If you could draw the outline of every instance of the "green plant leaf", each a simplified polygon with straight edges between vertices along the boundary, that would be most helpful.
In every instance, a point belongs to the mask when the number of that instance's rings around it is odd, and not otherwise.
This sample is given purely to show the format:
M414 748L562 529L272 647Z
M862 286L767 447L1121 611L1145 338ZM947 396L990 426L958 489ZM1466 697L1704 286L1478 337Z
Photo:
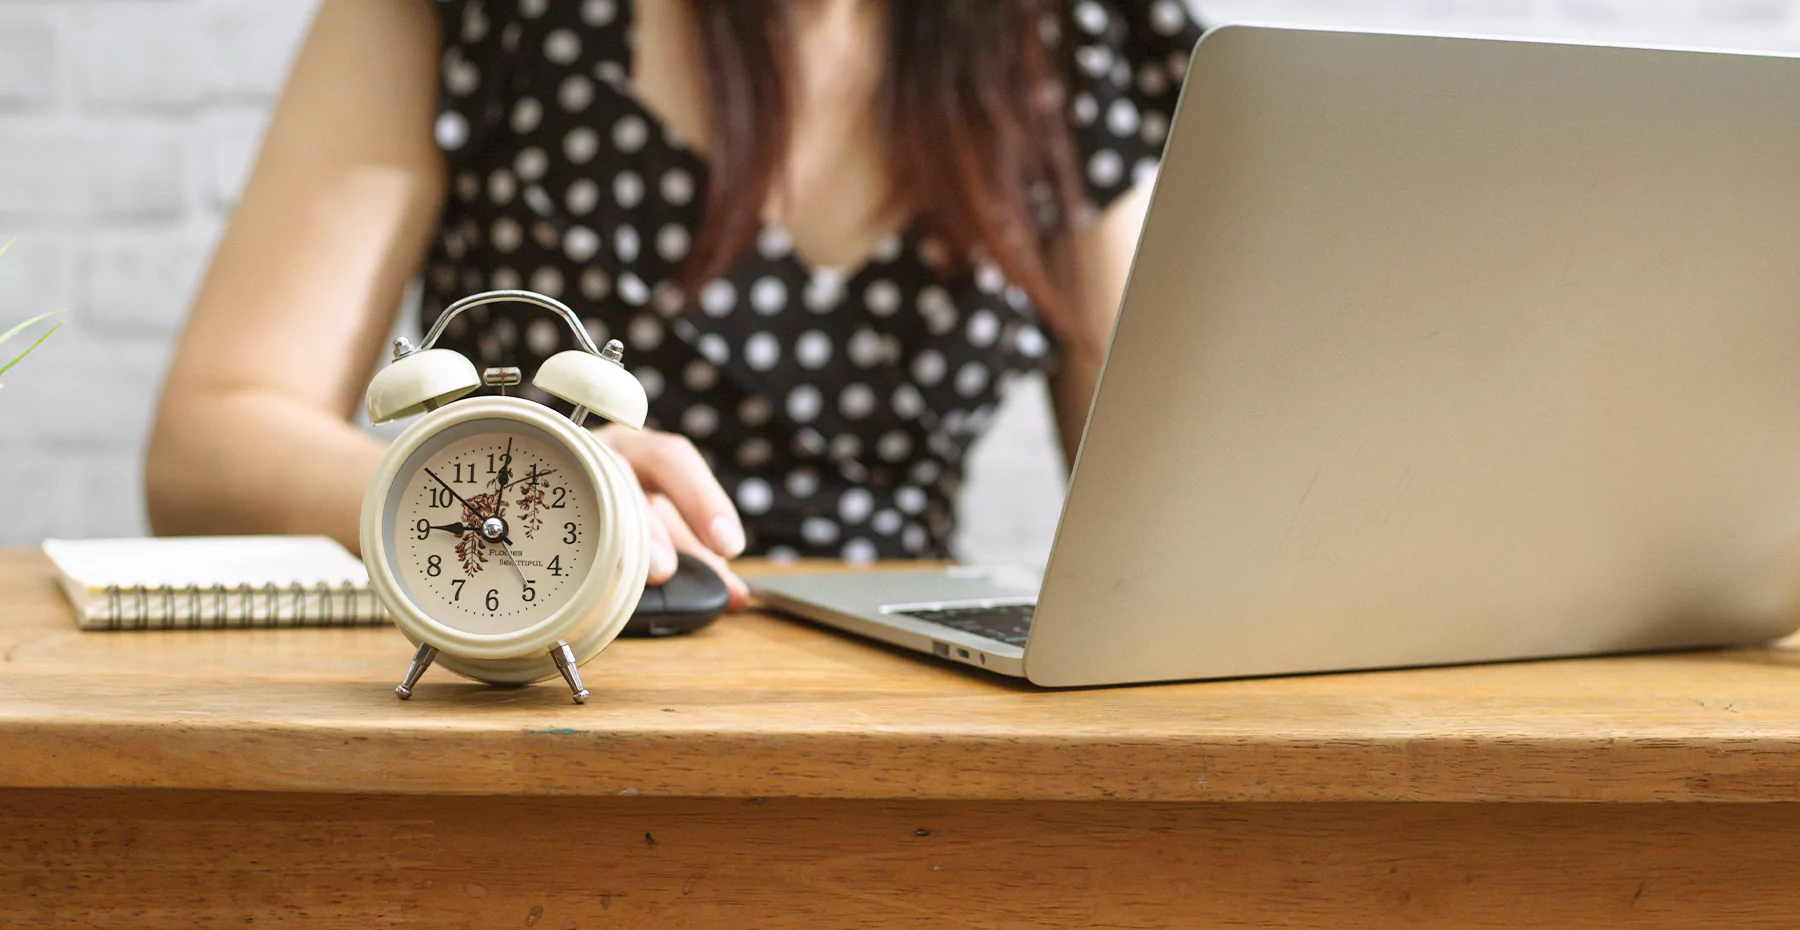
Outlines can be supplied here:
M0 336L0 344L4 344L19 333L33 326L65 311L63 308L33 317L13 327ZM28 347L3 365L0 365L0 375L2 375L40 346L63 324L58 322ZM10 239L0 246L0 255L4 255L16 239Z
M64 324L59 323L37 339L34 343L5 364L0 366L0 375L4 375L11 368L28 355L45 341ZM8 336L12 335L9 331Z
M0 344L3 344L22 331L55 315L66 312L66 308L48 312L29 319L15 326L0 336Z

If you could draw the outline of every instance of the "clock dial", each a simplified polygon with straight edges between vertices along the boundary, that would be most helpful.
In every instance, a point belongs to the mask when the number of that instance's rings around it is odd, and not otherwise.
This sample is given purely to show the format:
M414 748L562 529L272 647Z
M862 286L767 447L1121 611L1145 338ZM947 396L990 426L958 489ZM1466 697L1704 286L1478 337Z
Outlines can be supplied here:
M566 605L593 567L598 501L585 472L565 445L529 426L500 420L476 421L431 439L409 458L393 489L389 535L393 571L414 603L430 617L448 626L475 634L504 633L533 626Z

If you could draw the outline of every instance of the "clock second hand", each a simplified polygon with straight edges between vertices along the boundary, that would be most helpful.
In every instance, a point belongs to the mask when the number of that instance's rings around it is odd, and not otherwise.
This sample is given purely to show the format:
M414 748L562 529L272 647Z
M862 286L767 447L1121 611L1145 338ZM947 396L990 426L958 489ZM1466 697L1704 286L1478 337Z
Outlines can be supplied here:
M515 570L519 577L522 583L522 587L529 588L530 584L529 580L525 577L516 557L511 550L507 540L503 537L500 542L508 558L509 562Z

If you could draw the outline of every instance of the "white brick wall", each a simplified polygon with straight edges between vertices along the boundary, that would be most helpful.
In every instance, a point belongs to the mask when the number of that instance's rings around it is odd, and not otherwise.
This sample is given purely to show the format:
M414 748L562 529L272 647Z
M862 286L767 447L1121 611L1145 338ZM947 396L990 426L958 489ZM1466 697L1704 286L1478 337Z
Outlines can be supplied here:
M32 544L47 535L123 535L144 531L139 461L157 386L189 298L254 151L266 112L313 6L313 0L0 0L0 241L17 236L18 243L0 260L0 326L43 310L69 306L69 323L0 389L0 485L8 501L0 545ZM1204 5L1209 20L1259 20L1761 48L1800 48L1800 0L1219 0ZM1061 483L1039 385L1030 385L1006 411L982 448L969 486L964 548L972 557L1041 560L1057 515Z
M0 240L18 238L0 262L0 327L45 310L68 306L67 326L9 375L0 396L0 487L12 489L0 545L33 544L45 536L143 533L140 464L142 446L167 356L208 253L238 187L314 0L0 0Z

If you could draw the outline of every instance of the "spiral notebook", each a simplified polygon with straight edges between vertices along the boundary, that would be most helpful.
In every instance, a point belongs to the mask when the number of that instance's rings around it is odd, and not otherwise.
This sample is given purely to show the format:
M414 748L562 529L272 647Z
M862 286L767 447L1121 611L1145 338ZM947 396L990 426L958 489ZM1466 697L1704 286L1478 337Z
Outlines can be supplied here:
M370 590L364 564L336 541L322 536L242 536L135 539L46 540L42 547L58 569L61 584L75 607L80 628L92 630L186 629L200 628L371 625L387 623L386 614Z

